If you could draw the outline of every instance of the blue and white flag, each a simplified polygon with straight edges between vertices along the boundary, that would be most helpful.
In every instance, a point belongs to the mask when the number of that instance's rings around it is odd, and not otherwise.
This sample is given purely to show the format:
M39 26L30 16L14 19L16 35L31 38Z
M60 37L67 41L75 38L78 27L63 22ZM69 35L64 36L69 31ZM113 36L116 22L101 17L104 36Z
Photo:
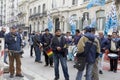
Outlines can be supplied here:
M52 19L51 18L49 14L48 16L48 27L49 31L52 31L53 25Z
M72 35L75 35L76 27L76 26L73 16L71 16L69 22L71 29Z
M96 18L91 22L90 26L91 28L95 28L97 21L96 23Z
M105 0L90 0L89 4L87 5L87 9L89 9L94 6L96 5L97 6L104 6L105 4Z
M110 29L112 29L116 31L117 29L118 24L118 20L116 10L116 6L114 4L111 6L111 10L107 16L106 21L105 29L104 30L104 34L107 35Z

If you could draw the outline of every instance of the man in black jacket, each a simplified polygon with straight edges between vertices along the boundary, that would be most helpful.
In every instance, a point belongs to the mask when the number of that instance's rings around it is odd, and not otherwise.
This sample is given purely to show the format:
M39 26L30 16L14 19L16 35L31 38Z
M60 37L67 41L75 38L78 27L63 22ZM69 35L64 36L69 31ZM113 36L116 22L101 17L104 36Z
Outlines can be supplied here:
M61 31L62 30L58 29L56 30L55 31L55 35L52 40L51 46L53 50L54 55L53 56L54 64L55 76L54 80L58 80L59 78L59 68L58 70L59 66L59 60L60 60L62 67L63 72L64 74L65 80L69 80L69 77L67 63L66 50L67 49L66 44L66 39L61 35Z
M119 51L120 51L119 38L117 36L117 32L113 32L112 35L112 36L109 46L110 53L118 55ZM117 72L118 60L118 56L109 56L110 58L110 70L108 71L114 71L116 73Z
M49 34L49 29L45 29L45 34L43 34L42 38L42 42L44 51L43 51L45 58L45 64L46 62L45 66L48 66L50 64L51 67L53 67L53 57L50 57L50 59L46 53L47 49L49 49L51 41L53 37L53 36L50 32Z
M36 31L36 33L33 39L33 44L35 52L35 57L36 55L35 62L42 63L41 58L41 52L40 48L42 47L41 40L41 36L38 31L37 33Z

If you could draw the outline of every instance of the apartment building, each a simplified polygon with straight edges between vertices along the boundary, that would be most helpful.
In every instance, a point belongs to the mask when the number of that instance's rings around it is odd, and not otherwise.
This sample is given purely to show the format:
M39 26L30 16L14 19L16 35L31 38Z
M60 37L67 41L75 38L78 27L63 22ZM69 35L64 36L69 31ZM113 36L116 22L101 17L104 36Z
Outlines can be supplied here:
M6 22L6 0L0 0L0 26L5 26Z
M64 33L68 31L71 31L70 20L72 18L76 26L76 29L78 29L82 30L85 26L90 24L96 19L97 24L96 29L101 31L105 29L104 28L106 20L106 16L109 12L111 10L112 0L107 0L105 6L95 6L89 9L86 8L86 7L88 4L89 0L26 0L22 1L24 5L18 6L22 8L23 6L23 9L21 9L26 15L27 16L23 18L22 16L21 19L23 19L25 18L25 20L21 20L30 28L30 31L37 31L41 32L42 31L46 28L48 27L48 15L52 17L51 18L53 22L53 27L52 31L53 33L55 29L60 28Z

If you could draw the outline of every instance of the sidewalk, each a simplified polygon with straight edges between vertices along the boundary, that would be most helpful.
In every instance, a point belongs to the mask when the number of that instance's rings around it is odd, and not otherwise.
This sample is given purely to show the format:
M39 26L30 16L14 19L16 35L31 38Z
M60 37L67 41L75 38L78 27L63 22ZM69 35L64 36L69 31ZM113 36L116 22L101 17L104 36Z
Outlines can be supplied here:
M40 63L35 63L34 60L35 57L30 57L29 51L29 47L28 46L25 48L25 52L23 56L25 58L20 59L22 60L22 67L23 75L26 77L22 78L16 78L16 77L12 79L9 78L9 74L5 74L4 76L6 80L53 80L54 78L54 68L46 67L44 67L44 57L42 54L42 59L43 63L42 64ZM104 66L108 68L103 70L103 74L98 76L100 77L100 80L120 80L120 71L119 69L117 73L111 72L110 72L106 69L109 69L109 63L104 63ZM77 74L77 70L74 68L73 67L74 62L73 61L69 61L68 64L68 68L70 79L71 80L75 80ZM64 80L64 78L61 66L60 64L60 72L59 70L60 74L60 79L58 80ZM83 79L84 80L85 80L84 76ZM83 76L85 74L84 72Z

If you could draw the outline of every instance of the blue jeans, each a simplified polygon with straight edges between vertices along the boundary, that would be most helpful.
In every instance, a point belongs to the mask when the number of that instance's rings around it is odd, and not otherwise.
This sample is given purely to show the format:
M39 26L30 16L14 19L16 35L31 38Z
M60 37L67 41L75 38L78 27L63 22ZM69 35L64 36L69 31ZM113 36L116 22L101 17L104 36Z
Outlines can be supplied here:
M41 61L41 52L39 47L37 46L34 47L35 53L35 57L36 55L35 61Z
M6 51L4 54L4 63L7 63L7 59L8 53Z
M93 66L94 64L87 63L86 66L86 80L92 80L92 74ZM82 77L83 71L78 71L77 75L76 80L82 80Z
M60 60L62 67L63 72L64 74L65 80L69 80L69 77L67 63L67 58L65 57L63 57L62 53L60 54L54 54L53 58L54 60L54 65L55 77L58 78L59 78L59 60Z

